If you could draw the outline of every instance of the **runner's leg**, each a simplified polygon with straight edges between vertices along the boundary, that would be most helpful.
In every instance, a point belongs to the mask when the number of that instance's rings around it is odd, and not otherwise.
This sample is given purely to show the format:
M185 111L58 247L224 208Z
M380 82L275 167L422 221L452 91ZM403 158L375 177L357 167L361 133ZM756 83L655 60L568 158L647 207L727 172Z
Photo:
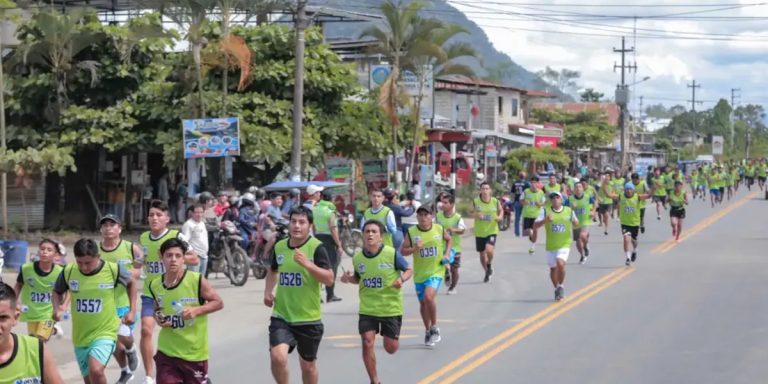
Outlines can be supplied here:
M365 367L371 383L379 384L375 352L375 340L376 332L372 330L361 334L363 349L362 354Z

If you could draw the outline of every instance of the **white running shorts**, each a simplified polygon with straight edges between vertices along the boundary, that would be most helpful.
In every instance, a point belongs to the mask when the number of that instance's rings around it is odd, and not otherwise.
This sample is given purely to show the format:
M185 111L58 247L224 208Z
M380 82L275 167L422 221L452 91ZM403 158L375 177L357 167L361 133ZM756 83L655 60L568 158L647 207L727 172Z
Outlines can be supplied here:
M570 251L570 247L554 251L546 251L547 259L549 267L552 268L556 267L557 263L557 259L560 259L567 263Z

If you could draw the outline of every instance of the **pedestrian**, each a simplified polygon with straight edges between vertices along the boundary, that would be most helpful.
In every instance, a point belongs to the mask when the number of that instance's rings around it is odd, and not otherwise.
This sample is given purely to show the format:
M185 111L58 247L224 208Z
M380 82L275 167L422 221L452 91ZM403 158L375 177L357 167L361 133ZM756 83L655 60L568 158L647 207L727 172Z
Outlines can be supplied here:
M221 310L224 306L222 299L201 273L185 269L185 255L188 251L186 243L176 238L170 238L161 245L160 250L165 272L149 284L149 293L156 305L154 317L161 329L157 340L158 350L154 358L157 368L157 380L161 383L196 383L203 384L208 382L208 361L209 357L208 338L208 315Z
M301 204L300 197L301 199L301 191L297 188L292 188L289 192L286 198L285 198L281 209L284 216L287 218L290 211L293 207Z
M105 368L116 347L121 320L115 315L117 311L116 293L118 284L126 287L129 300L129 310L122 319L122 323L130 326L135 320L137 290L130 271L116 263L101 260L97 243L90 239L82 238L74 244L74 253L76 261L65 266L55 284L53 298L54 320L59 321L62 317L64 310L60 307L67 292L72 296L71 304L73 341L77 361L86 384L106 384Z
M339 236L337 225L338 219L335 211L335 207L331 201L333 197L330 191L322 191L323 202L330 204L316 204L313 210L313 232L316 238L321 241L326 250L335 279L340 261L340 257L343 253L342 245ZM326 302L329 303L341 301L342 299L336 296L334 290L335 284L325 287L326 291Z
M375 340L377 332L381 334L385 351L390 354L396 353L399 348L399 337L402 326L403 306L402 285L411 278L413 270L402 256L398 256L393 248L383 244L382 237L384 230L383 224L371 219L363 226L363 248L353 256L354 273L347 270L340 279L344 283L359 285L359 311L358 331L362 337L363 361L371 383L379 383L375 352Z
M189 219L182 225L181 234L188 243L191 248L197 255L199 259L199 264L189 267L190 271L198 272L203 276L205 276L208 261L209 241L208 231L203 220L204 208L200 203L190 206Z
M60 335L53 320L52 294L54 284L63 268L54 262L55 255L60 253L59 249L60 243L44 237L39 244L38 260L25 263L20 269L15 287L16 296L18 300L21 313L20 320L27 323L27 331L28 335L36 337L44 342L48 341L54 332Z
M455 196L451 194L447 194L442 198L441 210L436 217L436 222L442 226L451 236L453 240L452 246L453 256L447 276L450 276L450 283L447 295L453 295L457 293L457 286L459 279L459 271L461 263L461 253L462 249L461 242L461 236L466 232L466 226L461 215L455 209Z
M516 237L521 237L521 228L523 204L522 203L526 189L530 188L530 184L526 178L527 175L525 171L521 171L518 176L518 178L512 185L510 198L513 203L513 208L515 216L514 221L514 232Z
M524 190L522 197L521 204L523 207L521 211L523 225L523 235L528 236L530 243L529 254L535 253L535 245L537 240L538 230L534 226L535 221L546 202L546 197L544 193L539 187L539 181L538 177L534 176L529 183L529 187Z
M405 234L403 230L402 218L408 216L415 214L415 208L407 203L404 207L401 207L398 201L399 197L394 190L388 188L383 191L384 199L383 203L394 215L396 230L393 234L393 245L397 253L400 253L400 249L402 245Z
M116 215L105 215L100 221L101 240L99 244L100 257L107 262L114 262L131 273L133 281L137 282L143 265L143 255L139 246L129 241L121 239L121 220ZM134 323L129 325L121 323L118 332L118 340L114 354L116 360L121 369L121 374L117 384L123 384L131 381L138 366L138 354L134 342L134 328L139 319L139 313L135 311ZM122 318L129 312L131 307L128 294L124 286L119 285L115 288L117 312L117 318Z
M320 285L334 285L334 277L326 250L318 239L311 236L310 231L313 221L312 211L303 206L293 208L290 214L289 238L276 243L275 250L272 254L271 267L267 275L264 296L264 305L273 308L269 329L271 369L275 381L279 384L289 384L289 373L287 365L289 353L297 349L300 358L303 384L317 384L319 375L316 363L318 349L324 332L321 313Z
M160 253L160 246L168 239L182 236L179 231L168 228L169 219L167 203L154 199L150 204L148 215L149 230L140 235L139 240L144 256L144 272L145 276L141 299L141 332L140 349L145 371L145 384L154 384L155 371L153 358L155 353L154 349L153 334L155 326L154 314L155 310L154 301L149 295L149 283L160 276L165 272ZM186 261L188 265L197 265L199 261L194 251L189 250L186 255Z
M407 192L405 195L405 199L400 203L401 209L405 212L413 211L410 215L404 215L401 217L402 231L403 235L407 232L409 228L417 224L416 210L422 205L420 201L417 200L413 192ZM407 208L411 208L410 210Z
M324 190L324 187L319 186L314 184L310 184L307 188L307 200L302 204L311 210L322 198L321 194Z
M217 201L213 208L214 212L217 217L221 218L229 207L229 196L228 192L224 191L220 191L218 194Z
M441 341L440 331L437 322L437 314L436 295L442 283L446 265L450 263L450 257L453 240L449 233L439 224L433 223L432 211L427 206L422 206L417 210L418 224L410 229L403 243L402 252L403 256L414 255L413 265L415 289L420 305L420 312L425 328L425 345L432 346Z
M537 229L544 226L546 237L545 247L547 254L547 259L550 270L550 278L555 289L554 294L556 302L562 300L565 296L564 282L566 271L566 265L573 240L573 228L578 227L579 221L576 215L572 209L563 205L563 197L561 193L557 191L553 191L549 193L549 200L552 205L542 210L534 225Z
M498 199L492 196L491 186L487 181L480 184L480 193L478 198L473 199L474 220L475 220L474 226L476 249L480 256L480 261L484 271L484 282L488 284L494 272L492 266L496 241L499 230L498 223L502 220L503 210Z
M18 322L19 316L17 297L15 291L7 284L0 281L0 383L33 383L60 384L64 383L53 355L41 340L33 336L21 335L11 332Z

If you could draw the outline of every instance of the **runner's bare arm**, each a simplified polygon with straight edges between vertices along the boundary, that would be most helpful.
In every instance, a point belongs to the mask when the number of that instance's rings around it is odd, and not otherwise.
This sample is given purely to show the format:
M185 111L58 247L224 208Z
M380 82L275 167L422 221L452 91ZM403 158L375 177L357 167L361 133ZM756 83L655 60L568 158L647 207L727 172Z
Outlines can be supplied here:
M190 319L201 315L205 315L219 311L224 308L224 303L217 291L211 286L207 279L202 278L200 281L201 298L206 301L203 305L196 307L185 307L183 314L184 319Z
M410 237L407 233L401 246L401 253L403 256L407 256L412 255L415 249L411 243Z

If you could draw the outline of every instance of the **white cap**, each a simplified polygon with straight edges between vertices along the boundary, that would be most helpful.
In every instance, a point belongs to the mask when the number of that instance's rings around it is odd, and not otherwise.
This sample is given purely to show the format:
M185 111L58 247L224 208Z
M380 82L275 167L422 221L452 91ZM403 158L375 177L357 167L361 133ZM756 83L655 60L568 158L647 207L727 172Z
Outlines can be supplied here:
M311 184L306 189L308 194L310 195L314 195L316 193L321 192L325 189L322 187L317 185Z

